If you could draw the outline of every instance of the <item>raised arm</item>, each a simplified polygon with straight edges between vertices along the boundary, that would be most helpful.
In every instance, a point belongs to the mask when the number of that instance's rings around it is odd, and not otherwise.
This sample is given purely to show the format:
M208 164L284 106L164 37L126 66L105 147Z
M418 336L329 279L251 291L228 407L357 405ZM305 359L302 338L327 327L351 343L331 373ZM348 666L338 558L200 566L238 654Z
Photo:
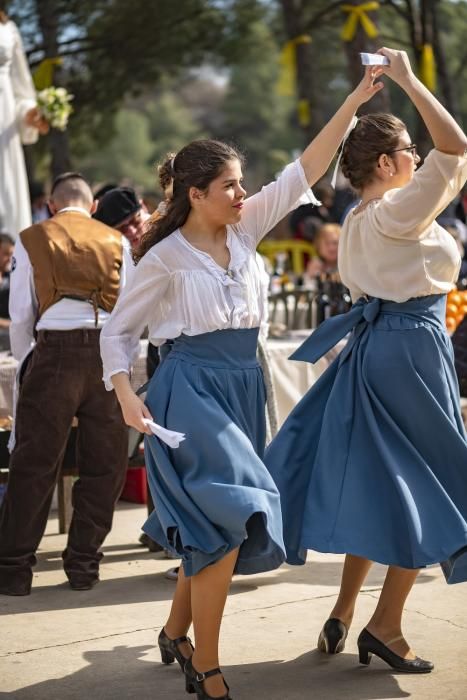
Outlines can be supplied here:
M384 85L380 82L374 82L382 74L381 66L368 66L360 83L344 102L332 118L312 141L303 153L300 160L310 187L317 182L326 172L359 106L373 97Z
M342 106L306 149L300 159L288 165L276 180L263 187L261 191L245 200L241 223L236 226L254 248L265 235L286 215L300 204L299 198L316 182L324 175L346 133L359 106L368 100L383 87L382 83L373 83L381 73L380 67L372 66L367 68L360 84L347 98Z
M405 51L397 51L383 47L377 52L389 58L390 66L383 66L383 73L387 75L405 91L419 112L430 134L436 149L447 154L458 155L463 155L467 148L467 138L461 128L436 98L421 82L413 73L408 56Z

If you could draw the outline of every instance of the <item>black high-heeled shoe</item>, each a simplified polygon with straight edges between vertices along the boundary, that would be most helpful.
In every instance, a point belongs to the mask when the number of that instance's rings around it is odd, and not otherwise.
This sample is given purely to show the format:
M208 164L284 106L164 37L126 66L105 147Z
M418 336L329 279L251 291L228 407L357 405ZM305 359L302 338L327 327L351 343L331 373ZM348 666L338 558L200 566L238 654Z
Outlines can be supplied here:
M186 689L187 693L196 693L198 700L233 700L229 694L229 688L224 678L224 682L227 692L224 696L216 697L212 696L206 693L202 685L204 680L215 675L222 674L221 668L216 668L203 673L197 671L194 667L191 658L186 661L185 667Z
M348 634L348 630L345 624L337 618L330 618L325 623L320 633L317 646L320 651L329 654L336 654L342 652L345 647L345 642Z
M364 628L360 634L357 642L359 651L359 662L367 666L371 661L372 655L375 654L394 669L406 673L428 673L432 671L434 667L433 663L422 659L419 656L412 660L403 658L396 654ZM404 638L401 636L389 641L388 645Z
M194 652L193 644L190 639L185 636L180 637L173 640L168 637L163 627L158 638L158 643L161 655L162 664L163 663L167 665L172 664L176 659L179 664L182 671L184 672L185 666L187 659L181 652L178 647L181 643L188 642Z

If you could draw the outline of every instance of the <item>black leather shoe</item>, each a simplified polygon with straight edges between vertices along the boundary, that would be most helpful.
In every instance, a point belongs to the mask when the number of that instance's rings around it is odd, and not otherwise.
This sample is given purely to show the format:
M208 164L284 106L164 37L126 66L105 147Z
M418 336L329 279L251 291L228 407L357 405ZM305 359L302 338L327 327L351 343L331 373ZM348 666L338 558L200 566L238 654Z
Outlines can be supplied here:
M340 620L336 618L330 618L325 623L320 633L318 641L318 649L323 652L329 654L336 654L342 652L345 647L345 642L348 634L348 630L345 624Z
M6 584L0 584L0 595L17 596L23 596L30 595L31 591L31 584L25 584L21 586L17 585L10 584L4 583Z
M171 640L166 634L164 629L162 629L159 635L158 640L159 649L160 649L162 663L167 665L172 664L176 659L179 664L182 671L184 672L187 659L181 652L178 647L182 642L188 642L194 652L193 644L189 638L184 636Z
M2 574L0 578L0 594L11 596L25 596L31 593L33 575L31 569L25 570L23 569L19 570L15 567L11 566L2 566Z
M432 671L434 667L433 663L422 659L418 657L412 660L406 659L397 655L384 644L376 638L365 628L360 634L357 642L359 651L359 662L367 666L371 661L372 655L375 654L395 670L407 673L428 673ZM403 637L399 637L390 641L389 644L399 640Z
M92 578L78 577L74 577L69 579L69 583L71 588L76 591L84 591L89 590L99 583L99 577Z
M203 684L204 680L215 675L223 675L219 667L202 673L198 671L194 668L190 657L185 663L186 691L189 693L196 693L198 700L233 700L229 694L229 688L224 678L224 682L227 692L225 695L216 697L209 695L204 691Z

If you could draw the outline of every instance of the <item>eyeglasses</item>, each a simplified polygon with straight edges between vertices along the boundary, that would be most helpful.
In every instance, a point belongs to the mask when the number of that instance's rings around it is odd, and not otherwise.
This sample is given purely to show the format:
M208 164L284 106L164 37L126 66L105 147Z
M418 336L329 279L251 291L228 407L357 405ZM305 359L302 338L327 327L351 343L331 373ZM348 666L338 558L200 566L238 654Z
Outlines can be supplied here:
M411 154L413 158L415 158L417 154L417 145L413 143L407 146L392 150L387 152L388 154L403 151L409 151Z

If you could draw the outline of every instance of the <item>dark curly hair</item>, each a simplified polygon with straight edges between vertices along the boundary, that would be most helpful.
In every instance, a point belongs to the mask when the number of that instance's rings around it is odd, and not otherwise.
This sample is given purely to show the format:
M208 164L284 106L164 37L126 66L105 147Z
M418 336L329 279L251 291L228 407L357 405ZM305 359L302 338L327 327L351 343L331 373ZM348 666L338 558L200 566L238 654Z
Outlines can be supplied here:
M172 184L173 180L173 175L172 162L175 158L176 154L174 153L168 153L165 158L165 160L157 167L159 186L164 193Z
M401 133L406 130L406 125L397 117L391 114L383 113L379 114L370 114L359 117L356 127L351 131L343 147L341 162L341 168L344 175L348 179L355 190L360 191L373 180L378 159L381 154L388 153L398 147Z
M167 209L164 215L153 220L142 237L134 258L137 263L152 246L161 241L185 223L191 210L189 191L192 186L206 192L212 181L218 177L229 161L238 160L243 164L243 157L236 149L229 145L219 141L207 139L202 139L191 142L181 149L174 158L171 153L158 168L160 185L165 189L173 180L173 193L171 198L167 200Z

